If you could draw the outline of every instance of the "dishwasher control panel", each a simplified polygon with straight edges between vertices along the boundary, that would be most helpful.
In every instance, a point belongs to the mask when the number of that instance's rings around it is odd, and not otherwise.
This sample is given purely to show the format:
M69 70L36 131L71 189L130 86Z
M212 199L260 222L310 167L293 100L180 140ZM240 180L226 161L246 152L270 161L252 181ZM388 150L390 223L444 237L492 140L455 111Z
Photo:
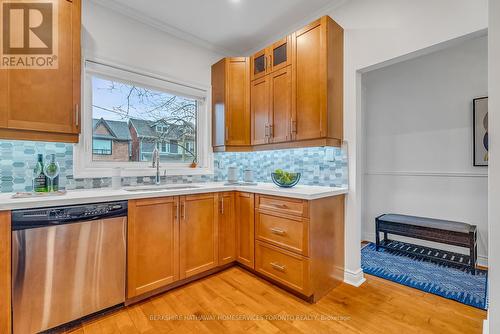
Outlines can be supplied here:
M54 225L69 223L79 221L94 220L114 217L127 216L128 206L127 201L119 201L121 202L101 203L57 207L53 207L37 209L30 209L16 210L12 211L12 226L13 230L32 228Z

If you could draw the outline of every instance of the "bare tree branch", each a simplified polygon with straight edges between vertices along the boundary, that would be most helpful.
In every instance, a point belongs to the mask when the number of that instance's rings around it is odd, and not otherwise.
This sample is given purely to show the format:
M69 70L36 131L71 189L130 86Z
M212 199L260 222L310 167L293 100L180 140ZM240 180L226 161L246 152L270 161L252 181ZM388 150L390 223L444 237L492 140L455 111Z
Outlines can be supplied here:
M169 94L118 82L110 82L107 88L110 92L118 91L124 94L126 102L122 105L113 106L112 109L96 105L92 107L116 114L123 119L128 119L133 118L147 121L153 126L162 122L166 131L155 131L155 136L147 142L175 144L184 150L184 152L196 159L196 153L179 143L188 139L194 140L196 133L196 120L197 102L193 100L184 98Z

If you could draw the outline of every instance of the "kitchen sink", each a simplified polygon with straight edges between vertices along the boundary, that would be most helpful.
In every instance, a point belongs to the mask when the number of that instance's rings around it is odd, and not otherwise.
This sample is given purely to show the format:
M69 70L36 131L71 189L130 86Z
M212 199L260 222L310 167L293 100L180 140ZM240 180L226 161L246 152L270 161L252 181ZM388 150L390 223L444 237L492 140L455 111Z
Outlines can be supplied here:
M147 186L143 186L129 187L123 189L126 191L132 192L147 191L161 191L176 190L189 189L193 189L200 188L199 186L191 185L159 185L157 186L151 185Z

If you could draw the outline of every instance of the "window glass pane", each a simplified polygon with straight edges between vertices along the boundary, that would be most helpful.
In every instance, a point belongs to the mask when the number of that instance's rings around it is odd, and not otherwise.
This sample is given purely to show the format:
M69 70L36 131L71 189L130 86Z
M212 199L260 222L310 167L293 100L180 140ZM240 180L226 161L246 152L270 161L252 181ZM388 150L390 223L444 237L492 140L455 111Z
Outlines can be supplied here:
M254 74L257 74L263 72L265 69L265 56L263 55L260 56L254 59Z
M170 140L170 153L175 154L179 153L178 152L178 141L176 140Z
M93 154L96 155L111 155L112 153L112 141L108 140L98 139L93 139Z
M191 163L196 157L196 135L198 104L196 100L174 95L142 86L105 79L94 75L92 81L93 155L93 160L105 160L125 162L144 161L151 161L152 153L155 147L159 147L161 163ZM180 150L179 146L192 148L188 150ZM104 149L101 145L105 142L109 145Z
M273 66L276 66L282 63L287 61L287 45L286 43L278 47L273 50Z

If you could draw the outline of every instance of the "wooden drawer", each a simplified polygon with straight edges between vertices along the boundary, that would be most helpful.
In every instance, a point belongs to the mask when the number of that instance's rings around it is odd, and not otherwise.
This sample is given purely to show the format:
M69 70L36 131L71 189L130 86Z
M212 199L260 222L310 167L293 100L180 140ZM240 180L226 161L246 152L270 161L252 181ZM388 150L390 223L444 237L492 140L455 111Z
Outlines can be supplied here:
M256 241L256 249L255 270L278 282L283 284L306 296L309 296L313 293L310 291L309 266L309 259L304 257L260 241Z
M258 209L269 210L276 212L292 215L304 217L308 217L308 202L303 200L297 199L288 198L271 196L259 195L258 197L258 201L256 201L256 205Z
M287 217L277 215L262 211L256 213L256 238L297 253L307 256L308 254L309 224L308 220L298 217L291 216Z

